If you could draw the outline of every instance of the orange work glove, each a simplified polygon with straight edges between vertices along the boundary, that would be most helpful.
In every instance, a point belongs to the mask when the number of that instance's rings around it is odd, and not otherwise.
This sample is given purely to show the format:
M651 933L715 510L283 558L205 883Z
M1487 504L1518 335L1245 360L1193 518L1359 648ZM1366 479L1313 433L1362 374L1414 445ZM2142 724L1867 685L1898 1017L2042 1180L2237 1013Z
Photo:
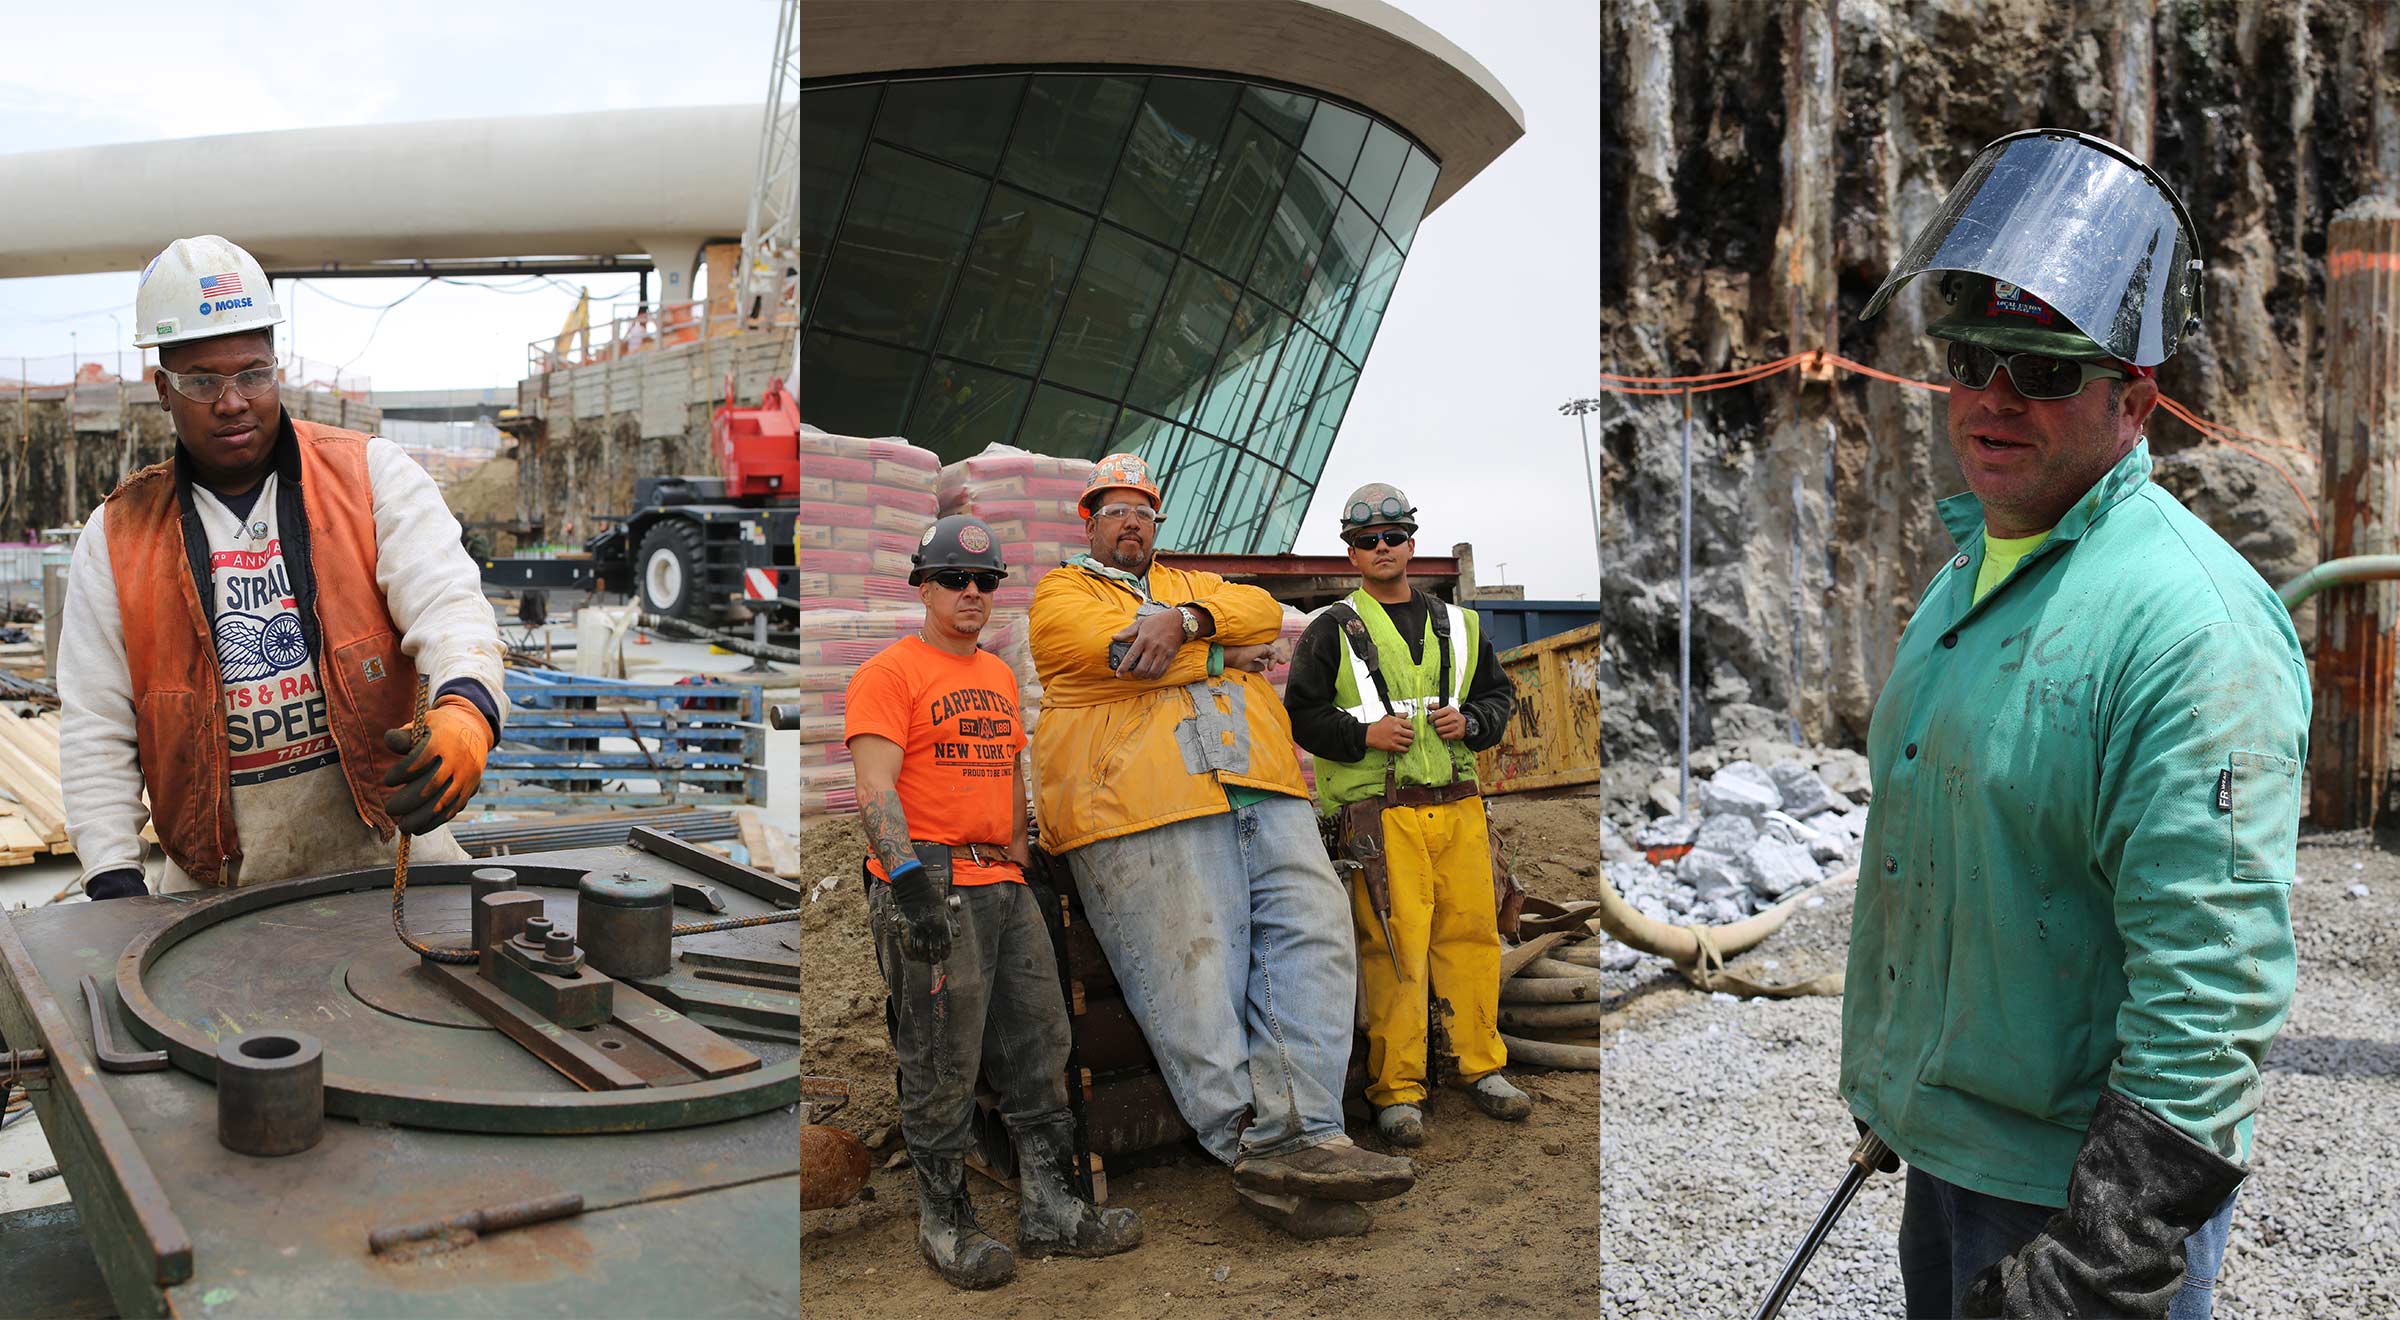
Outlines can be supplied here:
M441 697L425 715L426 732L421 742L408 727L385 732L386 747L406 757L385 776L385 785L401 789L387 801L387 810L403 832L421 836L451 819L476 792L495 736L483 713L468 698L454 693Z

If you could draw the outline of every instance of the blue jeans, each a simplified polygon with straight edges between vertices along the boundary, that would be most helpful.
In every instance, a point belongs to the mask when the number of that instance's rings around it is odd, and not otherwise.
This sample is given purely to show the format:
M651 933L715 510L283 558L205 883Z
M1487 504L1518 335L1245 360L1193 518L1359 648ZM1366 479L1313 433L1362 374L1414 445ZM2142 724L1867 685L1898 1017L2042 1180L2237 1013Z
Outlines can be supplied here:
M1967 1286L1986 1268L2011 1254L2040 1232L2057 1210L1975 1192L1909 1166L1898 1250L1908 1317L1953 1317L1960 1313ZM2213 1217L2185 1240L2186 1275L2168 1310L2169 1320L2208 1320L2213 1304L2213 1290L2227 1243L2235 1196L2229 1196Z
M1086 845L1067 855L1085 911L1184 1118L1210 1153L1228 1164L1240 1156L1273 1156L1322 1143L1344 1132L1340 1093L1351 1052L1356 996L1356 953L1347 898L1320 841L1315 813L1304 799L1279 795L1225 814L1192 819Z

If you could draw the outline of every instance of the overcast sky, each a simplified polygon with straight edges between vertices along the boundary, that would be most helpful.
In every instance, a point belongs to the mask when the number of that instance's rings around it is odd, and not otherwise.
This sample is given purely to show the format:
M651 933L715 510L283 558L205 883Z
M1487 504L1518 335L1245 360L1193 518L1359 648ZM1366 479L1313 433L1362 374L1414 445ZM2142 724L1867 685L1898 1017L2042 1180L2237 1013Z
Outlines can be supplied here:
M1522 583L1531 597L1594 597L1597 583L1588 487L1575 424L1557 405L1594 389L1597 358L1597 9L1586 0L1394 0L1483 63L1525 109L1529 133L1422 225L1295 550L1333 554L1340 498L1367 480L1395 481L1420 505L1424 554L1472 541L1483 581ZM679 4L669 24L656 4L587 0L572 7L438 0L381 8L267 0L218 25L179 5L51 6L10 16L10 48L41 55L0 66L0 148L23 151L301 127L763 100L777 12L770 0ZM633 297L633 279L598 276L548 283L436 284L386 313L377 310L417 288L417 280L333 280L280 289L294 322L283 350L393 389L511 386L523 375L527 342L555 334L584 284L600 308ZM128 345L135 274L0 280L0 377L16 377L18 357L33 358L36 379L63 377L71 349L104 362ZM9 205L72 203L59 199L10 199Z

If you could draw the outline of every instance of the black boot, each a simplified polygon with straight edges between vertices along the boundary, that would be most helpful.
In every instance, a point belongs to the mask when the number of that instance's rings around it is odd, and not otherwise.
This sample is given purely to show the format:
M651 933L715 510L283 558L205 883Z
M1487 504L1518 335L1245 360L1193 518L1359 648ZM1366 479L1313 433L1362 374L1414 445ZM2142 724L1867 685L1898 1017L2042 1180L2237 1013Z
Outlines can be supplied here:
M1142 1241L1142 1229L1132 1209L1101 1208L1082 1198L1075 1187L1075 1155L1072 1119L1063 1118L1018 1130L1016 1140L1020 1193L1019 1250L1027 1256L1063 1255L1077 1257L1102 1257L1130 1250Z
M961 1156L916 1156L912 1151L912 1164L919 1191L919 1246L927 1262L948 1283L962 1289L985 1289L1005 1284L1015 1276L1016 1260L1009 1248L982 1231L976 1223L966 1185L966 1170Z

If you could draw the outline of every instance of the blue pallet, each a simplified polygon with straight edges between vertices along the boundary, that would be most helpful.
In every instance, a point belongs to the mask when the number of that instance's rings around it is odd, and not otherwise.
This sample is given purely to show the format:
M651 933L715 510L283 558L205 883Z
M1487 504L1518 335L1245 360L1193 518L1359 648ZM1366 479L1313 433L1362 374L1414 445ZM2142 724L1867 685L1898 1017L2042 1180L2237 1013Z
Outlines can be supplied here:
M501 741L487 760L484 785L473 802L479 807L549 807L555 809L632 805L756 803L766 801L764 699L758 687L640 683L512 668L505 677L511 711ZM598 740L634 738L644 750L600 750ZM655 780L659 790L634 793L621 791L623 780ZM683 704L698 698L724 709L686 709ZM585 709L602 701L635 704Z

